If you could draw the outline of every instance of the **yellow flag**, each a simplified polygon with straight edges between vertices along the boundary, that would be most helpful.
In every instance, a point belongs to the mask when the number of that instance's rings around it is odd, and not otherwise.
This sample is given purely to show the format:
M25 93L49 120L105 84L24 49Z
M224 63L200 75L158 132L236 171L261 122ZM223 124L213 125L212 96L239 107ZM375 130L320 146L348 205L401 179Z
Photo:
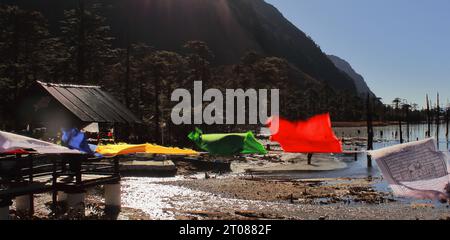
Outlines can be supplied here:
M97 146L96 152L105 156L112 156L132 154L139 153L160 154L167 155L198 155L199 153L193 150L189 149L183 149L179 148L167 147L151 144L141 144L137 145L129 144L111 144L109 145L101 145Z

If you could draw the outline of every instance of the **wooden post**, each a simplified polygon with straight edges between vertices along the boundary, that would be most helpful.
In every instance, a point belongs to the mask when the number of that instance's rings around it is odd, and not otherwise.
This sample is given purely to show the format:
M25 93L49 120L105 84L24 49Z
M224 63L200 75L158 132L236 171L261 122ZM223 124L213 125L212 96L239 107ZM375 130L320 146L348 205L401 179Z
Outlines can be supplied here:
M428 94L426 96L427 112L426 110L427 116L427 128L426 137L430 137L431 135L431 119L430 108L430 104Z
M408 105L406 105L405 108L406 113L405 114L406 127L407 135L407 142L410 142L410 131L409 116L409 110L410 106Z
M68 192L67 193L67 208L77 215L85 216L85 203L86 193L83 189L77 188L72 191Z
M11 199L6 199L8 198L2 199L0 197L0 221L3 220L9 220L9 210L12 203Z
M403 144L404 142L403 138L402 123L402 118L401 116L402 114L399 108L399 103L397 102L396 108L399 115L398 116L399 131L400 143Z
M119 158L115 157L114 156L113 162L114 160L114 175L116 176L120 176L120 165Z
M22 214L26 214L30 216L31 208L32 202L31 204L30 197L27 193L27 195L16 196L15 198L16 212L18 212ZM31 215L32 217L32 214Z
M76 181L76 185L80 185L82 182L82 172L81 174L82 163L85 159L87 157L81 156L80 156L75 159L75 171Z
M105 192L105 211L110 214L116 214L120 212L121 206L121 187L120 180L118 183L114 184L108 184L104 186Z
M60 205L65 203L67 200L67 194L63 191L58 191L57 196L57 200Z
M57 197L58 193L57 188L57 177L58 179L57 170L57 165L56 157L50 156L50 159L51 157L53 167L52 172L52 206L54 211L56 210L57 204Z
M439 130L440 126L440 104L439 93L437 93L437 100L436 117L436 134L437 146L439 149L439 138L440 128Z
M446 123L446 135L447 149L449 149L449 115L450 109L448 103L447 103L445 119Z
M308 153L307 155L307 159L308 165L311 165L313 163L311 162L313 154L312 153Z
M450 111L449 107L447 107L446 112L446 137L448 141L449 133L449 111L450 113L449 109Z
M29 167L29 183L32 184L33 184L34 179L33 176L33 157L30 155L28 155ZM29 196L30 201L29 199L30 204L29 209L29 215L31 218L34 214L34 196L35 195L31 194Z
M367 135L368 139L367 148L368 151L373 150L373 136L374 138L373 125L372 114L370 100L370 94L367 94L366 110L367 112ZM367 162L368 168L371 168L372 166L372 160L370 155L368 153L367 158Z

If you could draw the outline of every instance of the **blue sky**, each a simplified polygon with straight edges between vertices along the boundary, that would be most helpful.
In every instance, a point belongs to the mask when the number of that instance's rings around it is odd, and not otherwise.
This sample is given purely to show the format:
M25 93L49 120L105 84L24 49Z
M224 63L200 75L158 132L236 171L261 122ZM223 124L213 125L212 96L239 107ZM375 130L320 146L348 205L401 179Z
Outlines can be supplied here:
M362 74L371 89L386 103L390 102L396 97L404 98L411 102L424 106L426 92L434 97L439 90L441 97L441 103L445 105L450 97L450 0L301 0L265 0L278 8L286 18L314 39L324 52L338 56L348 61L358 73Z

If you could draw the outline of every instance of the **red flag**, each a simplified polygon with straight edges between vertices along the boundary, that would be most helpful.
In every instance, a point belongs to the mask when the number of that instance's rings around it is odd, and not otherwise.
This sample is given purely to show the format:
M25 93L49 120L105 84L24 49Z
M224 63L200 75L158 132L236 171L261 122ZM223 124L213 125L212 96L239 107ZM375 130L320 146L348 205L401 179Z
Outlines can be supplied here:
M328 113L313 117L306 121L292 122L277 117L273 117L267 122L271 132L271 140L279 143L285 152L306 153L342 153L343 151L341 142L335 135L332 129L330 117Z
M11 149L13 150L8 150L0 153L7 155L25 154L29 154L30 152L24 149Z

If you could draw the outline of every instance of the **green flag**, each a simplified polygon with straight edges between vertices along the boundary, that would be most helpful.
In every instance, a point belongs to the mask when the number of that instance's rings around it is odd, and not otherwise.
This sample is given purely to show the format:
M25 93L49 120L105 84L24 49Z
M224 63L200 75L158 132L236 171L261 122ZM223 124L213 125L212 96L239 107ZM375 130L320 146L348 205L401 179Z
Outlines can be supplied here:
M196 128L195 130L188 135L189 139L196 143L199 148L210 153L214 155L226 155L249 154L267 154L267 152L263 145L256 139L251 131L244 133L218 134L204 134L200 129Z

